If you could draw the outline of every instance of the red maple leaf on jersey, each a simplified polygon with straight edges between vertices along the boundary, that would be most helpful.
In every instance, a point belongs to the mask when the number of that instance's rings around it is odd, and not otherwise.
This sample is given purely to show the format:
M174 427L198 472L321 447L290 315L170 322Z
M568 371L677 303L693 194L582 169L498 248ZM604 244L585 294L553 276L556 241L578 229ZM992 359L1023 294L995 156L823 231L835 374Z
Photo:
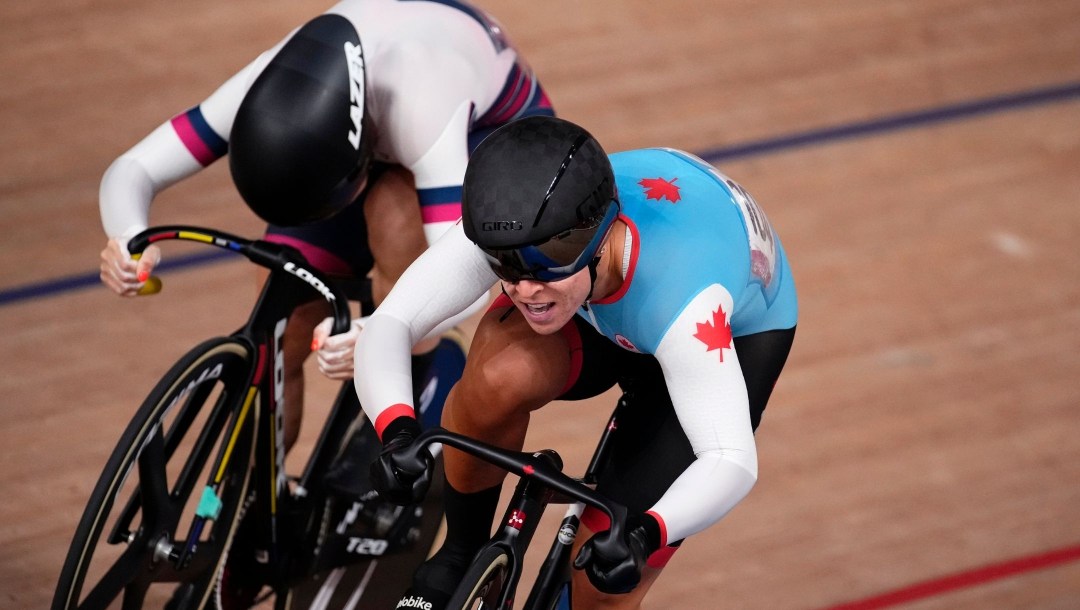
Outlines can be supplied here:
M639 352L638 348L627 338L620 334L616 334L615 339L618 344L624 348L632 351Z
M697 324L697 331L693 336L702 342L708 347L706 351L719 350L720 359L723 363L723 349L731 349L732 338L730 325L727 320L727 315L719 305L717 310L712 315L712 320Z
M654 199L658 200L665 199L673 203L677 202L681 199L679 191L679 187L674 184L677 178L668 181L662 178L647 178L640 180L638 184L645 189L646 199Z

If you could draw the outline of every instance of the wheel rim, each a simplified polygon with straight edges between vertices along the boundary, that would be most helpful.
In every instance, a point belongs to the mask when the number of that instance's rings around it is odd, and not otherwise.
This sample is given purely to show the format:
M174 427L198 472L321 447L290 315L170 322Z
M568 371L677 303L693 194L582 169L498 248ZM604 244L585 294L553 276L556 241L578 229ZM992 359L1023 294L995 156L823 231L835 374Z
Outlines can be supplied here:
M491 610L496 608L501 594L507 573L508 559L505 554L500 554L489 565L471 594L465 608L472 610Z

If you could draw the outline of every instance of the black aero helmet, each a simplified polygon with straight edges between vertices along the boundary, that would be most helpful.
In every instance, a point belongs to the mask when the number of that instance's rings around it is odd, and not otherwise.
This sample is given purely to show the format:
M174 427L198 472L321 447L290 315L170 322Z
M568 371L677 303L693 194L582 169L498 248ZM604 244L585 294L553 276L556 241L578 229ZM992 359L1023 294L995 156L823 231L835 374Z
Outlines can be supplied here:
M606 153L592 135L576 124L555 117L538 116L519 119L500 128L484 139L471 156L465 175L462 194L462 221L466 235L487 254L493 269L500 278L513 282L525 279L551 281L568 277L590 265L598 256L598 251L619 211L612 168Z
M365 107L365 64L358 34L352 24L340 15L323 14L301 27L282 47L256 79L238 109L230 136L230 169L236 187L247 204L262 220L279 225L297 225L328 218L352 202L363 187L373 151L373 134Z

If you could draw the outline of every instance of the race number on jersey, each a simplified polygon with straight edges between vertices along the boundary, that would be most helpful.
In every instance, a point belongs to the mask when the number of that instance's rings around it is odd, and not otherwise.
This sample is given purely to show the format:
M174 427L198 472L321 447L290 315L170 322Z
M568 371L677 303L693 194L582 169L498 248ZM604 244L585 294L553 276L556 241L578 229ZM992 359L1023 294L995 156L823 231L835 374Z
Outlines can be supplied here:
M752 280L760 284L767 302L771 303L778 289L778 284L774 282L778 260L777 239L772 227L763 211L746 189L708 163L698 157L682 151L670 149L674 153L697 165L709 173L729 190L741 212L747 229L748 243L751 259L751 272Z

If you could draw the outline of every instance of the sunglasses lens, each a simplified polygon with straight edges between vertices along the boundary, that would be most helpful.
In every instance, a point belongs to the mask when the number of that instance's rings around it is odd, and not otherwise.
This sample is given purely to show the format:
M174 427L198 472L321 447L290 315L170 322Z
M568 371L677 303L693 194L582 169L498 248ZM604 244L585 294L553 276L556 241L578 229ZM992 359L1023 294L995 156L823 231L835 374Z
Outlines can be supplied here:
M543 275L543 269L525 264L518 250L485 250L490 267L501 280L512 283L516 283L524 279L538 280Z
M587 219L577 226L538 244L508 249L483 249L493 270L500 279L513 283L526 279L545 282L560 280L570 276L585 268L596 255L610 227L618 215L619 207L614 201L602 215Z

